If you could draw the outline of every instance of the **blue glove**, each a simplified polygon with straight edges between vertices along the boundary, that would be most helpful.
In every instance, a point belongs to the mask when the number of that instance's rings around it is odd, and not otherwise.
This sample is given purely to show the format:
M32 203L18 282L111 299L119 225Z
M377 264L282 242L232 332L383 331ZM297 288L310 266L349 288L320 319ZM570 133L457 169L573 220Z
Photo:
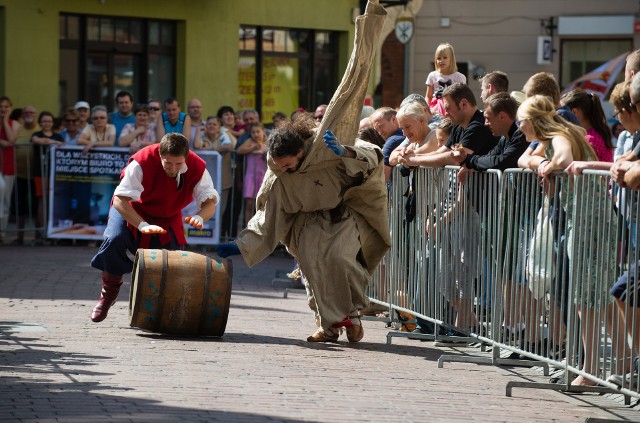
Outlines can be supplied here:
M215 252L219 257L224 258L234 255L240 255L240 250L235 242L229 242L227 243L221 243L216 247Z
M342 146L333 133L329 130L327 130L324 136L324 141L329 149L330 149L337 155L343 157L348 155L347 149L343 146Z

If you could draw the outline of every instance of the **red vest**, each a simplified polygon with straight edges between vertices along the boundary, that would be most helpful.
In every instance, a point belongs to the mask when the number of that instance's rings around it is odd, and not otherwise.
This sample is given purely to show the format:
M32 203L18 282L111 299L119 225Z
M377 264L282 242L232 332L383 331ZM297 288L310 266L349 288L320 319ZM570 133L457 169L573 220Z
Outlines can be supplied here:
M0 157L0 170L2 174L6 176L15 175L15 168L14 149L14 145L6 147L2 147L2 153ZM0 124L0 138L7 140L8 138L5 130L4 125ZM9 121L9 125L12 126L13 122L10 118Z
M201 179L206 167L205 161L190 151L186 159L187 172L180 175L181 181L180 187L177 186L176 179L169 177L165 172L162 166L159 150L160 144L154 144L144 148L130 157L129 162L134 160L141 166L143 173L142 185L144 189L139 200L130 203L136 211L146 222L159 226L167 230L172 229L179 245L186 245L182 215L182 209L188 205L193 199L193 190ZM140 248L145 248L149 246L150 236L142 236ZM160 236L160 240L163 245L171 241L169 233ZM136 236L140 235L138 230L129 225ZM120 176L124 177L124 168Z

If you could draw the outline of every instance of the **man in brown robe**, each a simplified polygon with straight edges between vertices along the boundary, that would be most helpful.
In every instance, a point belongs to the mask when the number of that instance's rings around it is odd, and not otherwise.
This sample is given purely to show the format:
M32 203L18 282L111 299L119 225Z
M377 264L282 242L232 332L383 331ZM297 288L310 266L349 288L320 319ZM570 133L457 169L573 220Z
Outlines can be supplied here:
M319 129L311 119L301 119L273 131L269 141L268 169L256 202L256 213L234 243L221 244L217 251L220 256L240 254L250 267L266 258L281 241L297 259L306 283L309 305L314 310L318 330L306 339L310 342L337 341L342 327L346 327L348 340L355 343L362 338L364 332L357 312L369 304L365 292L370 276L390 246L387 200L381 150L371 144L356 140L359 118L368 82L370 68L386 13L377 1L370 0L364 16L358 17L356 24L355 48L342 81L331 101Z

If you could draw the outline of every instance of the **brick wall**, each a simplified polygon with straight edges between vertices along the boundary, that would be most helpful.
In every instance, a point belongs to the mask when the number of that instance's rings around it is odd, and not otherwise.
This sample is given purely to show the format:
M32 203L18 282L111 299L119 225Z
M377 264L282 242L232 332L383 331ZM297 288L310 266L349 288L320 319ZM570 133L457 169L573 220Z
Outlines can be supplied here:
M376 90L376 107L387 106L395 108L399 106L404 97L403 89L404 81L404 45L398 41L394 32L391 32L385 40L382 47L381 60L381 80L379 85Z

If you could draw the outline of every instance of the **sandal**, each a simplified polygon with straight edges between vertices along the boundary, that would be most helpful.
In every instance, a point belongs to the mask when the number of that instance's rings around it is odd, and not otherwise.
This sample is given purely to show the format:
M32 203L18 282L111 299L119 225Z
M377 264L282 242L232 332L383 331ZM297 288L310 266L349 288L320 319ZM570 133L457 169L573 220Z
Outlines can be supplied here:
M346 332L347 336L349 342L358 342L362 339L364 335L364 331L361 322L359 323L361 324L355 324L351 326L346 328Z
M337 342L339 335L340 334L332 335L331 335L321 329L320 329L307 338L307 342Z

